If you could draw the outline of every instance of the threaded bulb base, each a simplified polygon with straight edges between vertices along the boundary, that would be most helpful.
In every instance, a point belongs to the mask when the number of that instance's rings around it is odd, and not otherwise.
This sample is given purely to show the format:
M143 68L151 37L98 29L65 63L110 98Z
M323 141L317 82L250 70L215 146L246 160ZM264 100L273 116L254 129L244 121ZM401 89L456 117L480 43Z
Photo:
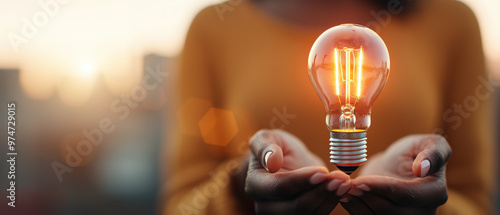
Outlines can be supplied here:
M330 138L330 162L334 164L342 171L349 175L355 171L358 167L364 164L367 160L366 131L340 132L342 131L331 131Z

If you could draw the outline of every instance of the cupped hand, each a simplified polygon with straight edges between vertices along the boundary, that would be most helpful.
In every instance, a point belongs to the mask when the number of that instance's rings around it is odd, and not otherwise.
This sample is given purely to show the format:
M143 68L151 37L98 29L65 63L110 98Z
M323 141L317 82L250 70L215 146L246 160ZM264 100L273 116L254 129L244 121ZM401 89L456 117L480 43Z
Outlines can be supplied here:
M255 202L255 207L257 214L329 214L338 204L339 196L345 193L351 186L349 176L342 172L338 171L334 171L329 173L323 162L315 155L309 151L301 141L296 137L282 130L261 130L254 135L250 141L250 146L252 154L250 160L245 185L245 191Z
M360 177L352 180L352 187L340 200L344 208L352 214L435 214L437 207L443 204L447 201L447 188L445 174L445 165L451 154L451 148L447 142L443 137L436 135L412 135L403 138L392 144L385 152L371 157L363 167Z

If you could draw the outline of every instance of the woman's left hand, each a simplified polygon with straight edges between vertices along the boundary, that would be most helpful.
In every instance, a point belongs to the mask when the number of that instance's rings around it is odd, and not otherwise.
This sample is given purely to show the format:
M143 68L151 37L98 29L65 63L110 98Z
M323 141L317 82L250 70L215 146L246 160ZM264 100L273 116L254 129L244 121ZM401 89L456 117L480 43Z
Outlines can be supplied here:
M341 197L341 205L352 214L435 214L437 207L445 203L448 199L445 172L445 165L451 154L451 148L447 142L443 137L436 135L412 135L403 138L395 142L384 152L371 157L364 166L361 172L361 176L352 180L352 186L349 192Z

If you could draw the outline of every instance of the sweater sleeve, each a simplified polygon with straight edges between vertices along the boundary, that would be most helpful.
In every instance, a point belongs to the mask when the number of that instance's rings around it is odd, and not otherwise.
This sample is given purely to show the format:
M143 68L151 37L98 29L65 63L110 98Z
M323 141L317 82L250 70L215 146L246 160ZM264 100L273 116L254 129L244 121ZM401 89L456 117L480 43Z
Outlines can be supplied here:
M241 154L231 152L234 148L211 144L204 140L200 127L200 121L203 117L212 107L216 106L218 96L214 91L214 74L212 70L205 29L207 9L199 13L192 23L187 36L184 49L180 61L178 79L178 104L176 108L176 119L172 119L173 128L169 133L166 156L169 169L168 178L162 191L165 197L161 210L161 214L236 214L238 202L233 193L231 178L240 171L240 161Z
M488 83L488 76L486 72L479 27L475 17L471 10L462 3L456 3L452 9L458 10L457 17L458 32L454 38L448 38L454 41L450 50L449 72L446 78L446 86L448 90L445 96L446 101L443 112L444 130L447 139L452 148L452 154L447 166L448 202L438 210L439 214L493 214L493 207L495 176L495 142L493 126L492 95L494 89Z

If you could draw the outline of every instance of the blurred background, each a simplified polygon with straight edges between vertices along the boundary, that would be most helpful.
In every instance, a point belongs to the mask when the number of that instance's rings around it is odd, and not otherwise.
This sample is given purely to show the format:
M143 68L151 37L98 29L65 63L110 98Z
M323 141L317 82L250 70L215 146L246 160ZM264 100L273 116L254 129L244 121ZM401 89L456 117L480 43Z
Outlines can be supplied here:
M169 178L163 174L165 168L161 163L161 148L166 144L163 140L168 134L168 120L175 120L177 110L168 110L175 86L176 70L176 57L180 54L188 27L197 12L208 5L222 2L218 0L63 0L20 0L12 1L0 0L0 101L2 106L0 130L6 132L6 102L16 102L16 150L18 154L16 168L16 214L155 214L161 186L160 177ZM489 72L500 71L500 3L494 0L464 0L475 12L481 27ZM85 132L101 143L85 150L85 156L75 156L73 149L86 137ZM102 121L111 121L114 129L107 133L98 130ZM7 198L1 197L0 214L7 214ZM72 170L58 175L53 168L62 166L68 167ZM3 174L0 179L0 187L4 191L9 180ZM7 145L3 140L0 150L2 161L7 153ZM3 160L0 164L1 175L10 167ZM0 139L7 140L7 133L1 132ZM68 155L74 162L66 163Z

